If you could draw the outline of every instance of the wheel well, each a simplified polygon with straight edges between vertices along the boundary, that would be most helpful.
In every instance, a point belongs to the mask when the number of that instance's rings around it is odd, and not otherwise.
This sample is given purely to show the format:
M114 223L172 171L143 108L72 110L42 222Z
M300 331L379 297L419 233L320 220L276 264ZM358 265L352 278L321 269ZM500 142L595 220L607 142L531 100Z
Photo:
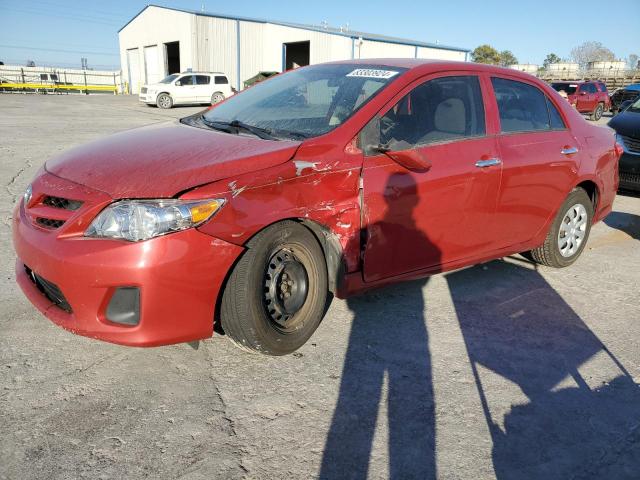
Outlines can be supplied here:
M308 219L292 218L286 218L265 226L256 232L244 242L245 246L261 231L271 226L282 222L288 220L297 222L309 230L317 240L322 249L326 264L327 270L328 287L329 291L335 295L345 275L346 270L343 258L342 247L338 239L331 231L328 227ZM226 274L217 298L216 302L214 324L214 331L220 334L224 334L219 318L222 295L232 271L240 257L240 255Z
M597 186L594 182L590 181L584 181L576 186L576 188L581 188L586 191L587 194L591 200L592 204L594 208L594 214L597 209L597 206L599 198L599 194Z

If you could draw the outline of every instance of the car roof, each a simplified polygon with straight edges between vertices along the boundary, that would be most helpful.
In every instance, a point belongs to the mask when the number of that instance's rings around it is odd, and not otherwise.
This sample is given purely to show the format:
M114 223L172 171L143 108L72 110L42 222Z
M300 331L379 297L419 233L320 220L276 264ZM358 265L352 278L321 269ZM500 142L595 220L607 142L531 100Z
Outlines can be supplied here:
M190 74L209 75L227 75L221 72L211 72L191 71L187 71L185 72L181 72L177 74L184 75Z
M634 84L624 87L625 90L640 91L640 84Z
M467 70L480 72L500 74L524 78L529 80L533 79L540 81L538 78L530 74L509 68L470 62L427 59L405 58L372 58L370 59L356 59L328 62L326 64L338 64L372 66L383 66L412 69L418 69L425 73L432 71L453 70Z

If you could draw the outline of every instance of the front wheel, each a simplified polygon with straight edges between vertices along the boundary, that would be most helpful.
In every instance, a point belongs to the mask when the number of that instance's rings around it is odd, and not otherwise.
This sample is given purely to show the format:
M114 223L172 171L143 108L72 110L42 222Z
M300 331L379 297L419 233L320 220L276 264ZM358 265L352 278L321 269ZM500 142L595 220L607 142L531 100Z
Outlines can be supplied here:
M173 101L170 95L166 93L161 93L163 94L158 95L156 103L158 107L164 109L168 109L172 108L173 104Z
M593 214L593 203L583 188L576 188L569 195L560 208L543 245L527 253L539 264L558 268L562 268L570 265L575 262L584 249L589 236Z
M603 114L604 110L604 105L601 103L599 103L591 114L590 116L591 120L596 121L600 120Z
M271 355L284 355L294 352L306 342L317 328L323 316L328 293L327 272L322 250L316 238L307 228L293 221L285 221L267 228L258 234L248 243L246 251L235 266L223 291L220 317L222 328L232 341L245 350Z

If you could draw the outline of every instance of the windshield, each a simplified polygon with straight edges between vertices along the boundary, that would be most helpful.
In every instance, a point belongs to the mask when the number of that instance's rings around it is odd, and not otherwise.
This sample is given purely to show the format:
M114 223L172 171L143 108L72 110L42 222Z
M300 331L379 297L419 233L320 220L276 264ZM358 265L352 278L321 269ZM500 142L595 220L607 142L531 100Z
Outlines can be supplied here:
M384 87L394 80L406 69L378 66L343 64L331 64L306 67L277 76L258 84L229 99L207 112L203 117L206 122L219 122L223 123L238 122L253 127L264 129L275 135L294 135L307 138L322 135L334 129L345 121Z
M640 113L640 97L638 97L638 99L625 110L626 112L639 113Z
M579 85L575 84L565 83L554 83L550 85L552 86L552 88L559 92L560 91L564 90L568 95L573 95L576 91Z
M173 74L169 75L159 82L159 83L164 84L169 84L179 76L178 74Z

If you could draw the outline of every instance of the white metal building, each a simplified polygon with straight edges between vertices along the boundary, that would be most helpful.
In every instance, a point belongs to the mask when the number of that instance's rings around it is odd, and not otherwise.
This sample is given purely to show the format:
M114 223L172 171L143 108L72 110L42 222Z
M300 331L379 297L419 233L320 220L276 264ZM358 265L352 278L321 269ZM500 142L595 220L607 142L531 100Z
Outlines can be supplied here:
M123 77L129 83L131 93L138 93L140 85L157 81L168 74L187 70L224 72L229 78L232 85L239 90L243 82L261 71L282 71L299 66L337 60L386 57L427 58L466 61L469 53L467 49L322 26L305 25L215 14L148 5L119 31L120 52Z

